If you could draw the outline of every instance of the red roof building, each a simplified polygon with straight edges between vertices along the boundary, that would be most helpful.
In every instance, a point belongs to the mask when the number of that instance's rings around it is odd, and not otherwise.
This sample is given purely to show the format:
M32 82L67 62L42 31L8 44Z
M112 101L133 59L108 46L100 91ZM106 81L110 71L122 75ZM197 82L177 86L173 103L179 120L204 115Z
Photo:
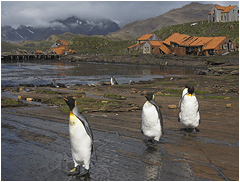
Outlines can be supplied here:
M208 14L208 22L224 22L239 21L239 7L237 5L233 6L230 6L232 5L226 7L222 6L215 5Z

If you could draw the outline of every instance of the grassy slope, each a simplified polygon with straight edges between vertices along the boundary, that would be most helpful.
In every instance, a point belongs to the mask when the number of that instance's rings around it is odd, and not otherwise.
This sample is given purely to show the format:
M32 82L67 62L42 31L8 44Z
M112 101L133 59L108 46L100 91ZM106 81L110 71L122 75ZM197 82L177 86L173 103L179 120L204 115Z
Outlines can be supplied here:
M124 50L131 45L137 44L135 40L121 41L115 41L111 40L101 37L82 37L80 38L76 38L72 39L69 43L70 47L71 48L79 53L92 53L96 54L101 53L109 54L116 53L124 53Z
M36 49L44 51L48 51L53 43L58 39L65 40L69 42L69 48L75 50L79 53L85 53L96 54L101 53L110 54L115 53L122 54L126 48L132 45L136 44L136 39L132 40L122 41L124 40L112 40L102 36L88 36L78 34L66 33L57 36L55 35L50 36L48 39L41 41L27 41L17 44L10 44L2 41L1 52L11 51L16 48L23 49L30 51L36 50ZM187 23L176 25L168 26L154 32L158 36L163 40L164 40L174 33L177 32L183 34L187 34L193 36L203 36L207 37L222 36L227 36L230 40L234 41L238 46L239 42L239 21L224 23L207 23L207 21L203 21L203 23L199 21L199 24L194 26L190 26L191 23Z
M239 43L239 21L230 22L226 23L209 23L206 21L200 21L198 25L192 26L189 25L192 23L187 23L176 25L168 26L161 29L157 31L155 31L155 34L161 38L163 40L164 40L174 33L177 32L182 34L186 34L192 36L212 37L221 36L227 36L227 37L238 45Z

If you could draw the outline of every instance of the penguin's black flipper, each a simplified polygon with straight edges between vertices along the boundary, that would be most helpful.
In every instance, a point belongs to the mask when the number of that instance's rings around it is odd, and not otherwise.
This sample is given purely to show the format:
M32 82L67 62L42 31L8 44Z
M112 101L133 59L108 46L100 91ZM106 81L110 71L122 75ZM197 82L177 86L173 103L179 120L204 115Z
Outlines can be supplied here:
M160 123L162 130L162 135L164 135L163 122L162 114L160 110L160 109L157 104L154 100L150 100L149 102L154 105L158 113L159 119L160 119Z

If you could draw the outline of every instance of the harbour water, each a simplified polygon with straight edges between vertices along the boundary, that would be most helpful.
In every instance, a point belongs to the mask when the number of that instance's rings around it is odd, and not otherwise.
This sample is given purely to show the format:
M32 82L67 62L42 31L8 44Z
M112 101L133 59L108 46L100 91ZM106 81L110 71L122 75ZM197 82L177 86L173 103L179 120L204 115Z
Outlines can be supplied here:
M136 82L141 81L145 81L152 80L155 78L162 78L167 75L168 76L175 76L191 74L194 71L183 68L169 67L164 67L147 65L113 64L91 63L73 62L41 61L26 61L24 62L5 62L1 64L1 85L4 86L8 85L11 86L17 86L20 84L32 84L36 86L40 84L47 85L45 84L50 84L53 79L55 79L57 83L61 83L67 85L73 85L77 84L88 85L103 81L110 81L110 77L114 76L119 84L128 84L131 79Z

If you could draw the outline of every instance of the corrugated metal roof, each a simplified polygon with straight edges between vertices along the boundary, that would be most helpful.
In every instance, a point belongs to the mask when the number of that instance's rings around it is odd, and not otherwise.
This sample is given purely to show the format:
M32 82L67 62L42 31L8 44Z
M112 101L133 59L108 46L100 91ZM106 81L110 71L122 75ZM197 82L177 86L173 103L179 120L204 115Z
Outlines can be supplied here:
M182 42L183 43L179 45L190 46L202 46L206 44L212 40L212 38L210 37L192 37L188 39L187 40Z
M152 46L160 46L161 45L163 41L148 41L148 43Z
M213 49L214 49L223 41L228 37L212 37L212 40L205 46L204 50Z
M171 50L166 47L163 43L162 41L162 43L159 47L159 49L160 49L166 54L170 54L171 52Z
M217 5L214 6L219 10L224 10L225 8L225 7Z
M235 9L236 5L234 6L229 6L224 9L221 13L230 12L234 7Z
M235 7L236 7L236 5L234 6L227 6L227 7L215 5L215 7L219 10L224 10L220 13L224 13L229 12Z
M137 39L140 40L147 40L153 35L155 34L146 34Z
M170 42L174 42L178 43L178 44L182 42L191 36L187 35L186 35L178 33L175 33L173 34L164 41L164 43L170 46Z
M65 45L68 45L68 42L64 40L62 40L58 39Z
M132 48L137 46L140 45L144 44L146 41L140 43L138 43L127 48Z
M214 49L226 38L227 38L226 36L222 37L190 37L192 36L176 33L173 34L173 35L168 38L164 41L163 42L168 45L170 45L170 42L173 42L183 46L205 46L205 49Z

